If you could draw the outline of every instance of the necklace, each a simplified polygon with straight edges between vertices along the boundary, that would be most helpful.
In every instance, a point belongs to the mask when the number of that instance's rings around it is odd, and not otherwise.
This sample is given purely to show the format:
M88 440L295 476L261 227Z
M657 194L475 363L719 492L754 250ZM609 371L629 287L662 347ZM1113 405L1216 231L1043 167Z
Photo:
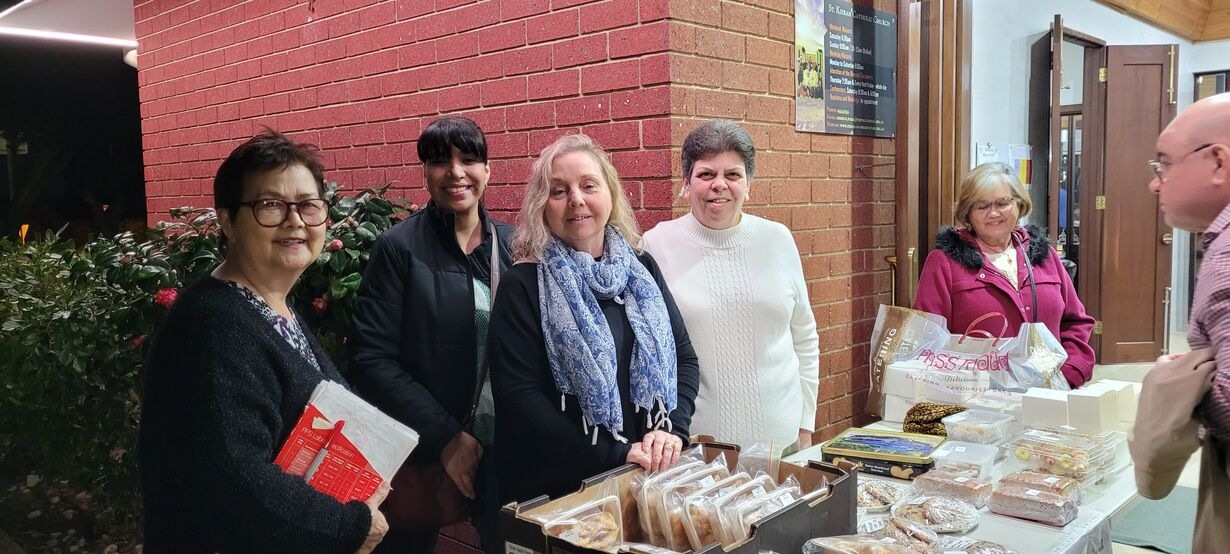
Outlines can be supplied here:
M1007 245L999 248L994 247L981 240L982 239L976 237L976 240L980 248L984 253L991 254L1002 254L1011 249L1012 245L1011 238Z

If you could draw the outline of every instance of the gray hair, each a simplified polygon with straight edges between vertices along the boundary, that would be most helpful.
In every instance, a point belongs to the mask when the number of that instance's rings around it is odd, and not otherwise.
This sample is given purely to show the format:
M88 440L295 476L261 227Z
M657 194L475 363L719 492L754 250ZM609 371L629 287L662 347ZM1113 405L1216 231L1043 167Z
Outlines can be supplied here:
M734 121L722 119L715 119L703 123L688 134L682 145L681 160L684 181L690 179L692 168L697 160L730 151L738 154L744 163L749 182L753 176L755 169L755 149L752 139L744 129Z

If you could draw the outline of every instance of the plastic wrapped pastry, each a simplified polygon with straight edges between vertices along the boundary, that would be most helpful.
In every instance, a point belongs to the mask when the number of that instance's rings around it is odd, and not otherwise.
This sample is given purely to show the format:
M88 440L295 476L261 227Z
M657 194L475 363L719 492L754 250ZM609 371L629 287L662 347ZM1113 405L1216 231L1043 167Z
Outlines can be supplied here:
M857 507L864 509L868 512L886 511L904 496L906 488L882 481L867 479L861 479L858 485L857 492Z
M715 499L750 481L751 477L746 473L739 473L696 491L684 499L685 511L685 527L692 550L699 550L711 544L720 542L717 527L719 523L711 505Z
M888 538L854 535L847 536L827 537L813 539L804 544L803 554L914 554L913 550L904 545L897 543L894 539Z
M1000 486L993 494L989 503L990 510L994 513L1059 526L1063 526L1075 519L1078 513L1077 503L1068 497L1046 490L1031 488L1027 486L1009 484Z
M927 496L919 496L904 501L896 505L892 511L893 515L923 524L938 533L964 533L975 527L978 523L980 517L977 508L966 502L951 498Z
M964 501L978 508L984 507L992 492L992 486L990 482L985 480L961 475L943 470L933 470L916 478L913 482L913 489L920 494L948 497Z
M1068 497L1079 504L1081 500L1081 491L1079 482L1071 478L1028 471L1020 471L1004 475L998 482L1002 485L1019 485L1031 488L1050 491Z
M577 546L608 552L615 552L623 541L622 529L620 524L621 516L620 500L615 496L608 496L582 505L554 517L544 525L545 532Z

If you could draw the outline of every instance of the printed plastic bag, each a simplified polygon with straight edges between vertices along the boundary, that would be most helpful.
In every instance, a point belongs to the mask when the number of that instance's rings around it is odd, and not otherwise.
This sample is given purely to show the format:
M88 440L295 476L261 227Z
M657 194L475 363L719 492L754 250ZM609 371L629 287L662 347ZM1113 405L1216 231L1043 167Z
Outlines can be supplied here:
M972 323L964 333L949 333L946 320L940 316L901 307L881 305L872 334L871 364L871 389L868 400L867 410L884 418L888 396L909 400L923 399L950 404L961 404L988 390L1023 392L1033 387L1067 390L1071 389L1060 369L1068 356L1059 341L1042 323L1025 323L1014 336L1007 335L1008 320L1000 313L986 314ZM1001 331L994 334L974 329L980 322L997 318L1002 321Z

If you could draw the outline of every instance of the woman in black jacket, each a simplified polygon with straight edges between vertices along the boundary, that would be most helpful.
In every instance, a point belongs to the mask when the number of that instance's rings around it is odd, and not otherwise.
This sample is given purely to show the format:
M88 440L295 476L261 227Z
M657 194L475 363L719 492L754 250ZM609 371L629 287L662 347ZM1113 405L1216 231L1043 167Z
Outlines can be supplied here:
M474 500L474 515L485 549L491 552L499 541L492 462L494 409L488 385L483 383L472 434L462 427L471 408L484 351L493 289L491 279L493 244L499 242L498 267L510 266L509 242L512 226L489 219L481 201L490 173L485 138L480 128L470 119L452 116L438 119L423 130L416 145L431 199L426 207L384 233L375 243L355 305L351 350L351 378L361 394L378 408L419 432L421 439L408 464L440 463L461 492ZM431 552L434 547L437 531L415 532L397 528L395 523L378 552Z
M653 471L674 464L686 442L699 381L698 361L677 308L653 257L630 246L640 242L640 233L617 174L603 151L583 135L568 135L546 148L534 165L512 245L518 262L507 274L493 314L489 347L494 391L498 413L497 434L500 450L501 500L526 500L544 494L554 497L576 490L584 479L629 462Z

